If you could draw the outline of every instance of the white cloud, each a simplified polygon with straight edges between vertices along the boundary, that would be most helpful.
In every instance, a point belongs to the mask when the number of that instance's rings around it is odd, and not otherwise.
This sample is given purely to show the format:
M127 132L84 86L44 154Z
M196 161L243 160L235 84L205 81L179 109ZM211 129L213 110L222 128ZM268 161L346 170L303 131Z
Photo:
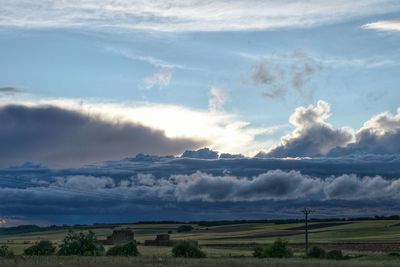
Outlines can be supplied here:
M161 68L151 75L147 77L144 79L144 83L146 88L149 89L156 87L160 88L161 89L168 86L170 83L172 76L173 72L171 68Z
M121 0L117 1L109 0L98 1L92 0L72 0L68 1L54 0L33 1L19 0L0 0L0 25L4 26L31 27L43 28L48 27L68 28L103 29L112 28L140 30L173 31L200 31L243 30L256 30L289 27L307 27L347 20L357 17L393 12L400 9L400 3L395 0L375 0L353 1L342 0L324 1L316 0L302 1L284 0L280 1L272 0L220 0L212 1L190 0L157 0L153 1L139 0Z
M270 150L267 154L268 156L279 157L293 157L310 156L312 157L325 155L333 149L337 147L343 147L350 143L354 139L354 135L352 129L336 129L325 120L330 116L330 106L327 102L319 100L316 107L312 105L305 107L300 107L296 108L295 112L290 116L289 121L295 127L294 131L282 138L280 144Z
M359 153L384 154L393 154L400 153L400 145L399 141L400 135L400 109L398 109L397 114L393 115L389 112L385 112L377 115L366 121L362 127L355 133L355 141L342 148L338 148L331 152L331 155L356 154Z
M363 25L363 28L367 29L371 29L381 31L400 31L400 20L386 20L384 21L379 21Z
M216 111L221 110L223 109L223 105L229 100L229 96L226 91L219 87L215 86L211 86L210 89L210 93L211 97L208 102L210 111Z
M105 47L105 51L113 53L132 60L145 62L153 66L158 68L171 69L193 69L186 66L179 64L172 63L152 56L149 56L137 55L126 49L118 47L114 47L108 46L109 47Z

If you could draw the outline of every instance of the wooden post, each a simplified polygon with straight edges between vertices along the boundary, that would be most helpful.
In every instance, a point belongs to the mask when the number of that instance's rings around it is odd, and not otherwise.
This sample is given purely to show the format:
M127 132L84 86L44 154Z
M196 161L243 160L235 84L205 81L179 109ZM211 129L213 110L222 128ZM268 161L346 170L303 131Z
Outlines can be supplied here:
M308 215L313 211L309 210L311 209L305 208L301 211L304 213L305 217L305 254L307 258L308 256L309 249L308 234Z

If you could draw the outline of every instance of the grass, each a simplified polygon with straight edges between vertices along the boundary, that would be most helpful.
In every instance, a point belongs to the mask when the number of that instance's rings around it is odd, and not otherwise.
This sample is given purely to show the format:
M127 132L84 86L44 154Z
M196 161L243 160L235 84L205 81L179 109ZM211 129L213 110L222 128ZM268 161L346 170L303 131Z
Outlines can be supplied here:
M0 266L15 267L47 267L68 266L91 267L143 267L224 267L289 267L293 266L300 267L386 267L392 267L399 266L400 261L395 262L389 261L382 262L361 260L339 261L317 260L293 259L270 259L232 258L219 258L197 259L180 259L160 257L138 257L134 258L124 257L38 257L19 257L15 259L0 259Z
M326 267L343 266L353 267L360 266L400 266L400 257L390 257L385 255L391 251L400 251L400 226L395 226L400 222L387 220L383 221L356 221L348 224L338 225L333 224L328 227L317 228L310 231L310 242L322 246L340 245L344 243L355 242L369 245L372 251L356 251L357 247L342 247L345 253L355 257L351 260L341 261L334 261L302 259L304 236L303 231L295 228L302 226L302 223L282 224L276 224L270 223L229 225L210 227L202 227L198 225L191 225L196 229L189 233L176 233L177 224L161 224L123 225L119 228L131 228L135 233L135 239L141 243L138 247L141 256L136 258L112 257L42 257L27 257L21 256L24 249L41 239L46 239L59 244L69 230L61 229L10 235L0 235L0 244L7 244L17 256L15 259L0 259L0 266L39 267L70 266L89 267L94 266L98 267L107 266L113 267L126 266L189 267L222 267L227 266L231 267L292 266L322 266ZM184 239L197 240L209 258L196 260L175 259L171 257L171 247L146 246L140 245L147 239L154 239L156 234L166 233L173 230L171 238L175 240ZM270 244L279 236L280 235L291 244L297 258L278 260L254 259L252 253L255 245ZM92 229L99 239L105 239L114 229L106 225ZM378 242L387 243L382 247L378 247ZM389 243L397 241L397 245Z

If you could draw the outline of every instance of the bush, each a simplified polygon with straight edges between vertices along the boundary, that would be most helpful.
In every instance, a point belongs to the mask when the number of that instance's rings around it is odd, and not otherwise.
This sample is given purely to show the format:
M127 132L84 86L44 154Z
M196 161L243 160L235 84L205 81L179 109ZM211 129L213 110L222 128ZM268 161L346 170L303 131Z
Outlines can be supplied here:
M268 257L268 249L270 248L266 247L256 247L253 252L253 256L259 258L263 258Z
M326 253L326 257L327 259L331 259L338 260L346 258L343 255L343 254L341 250L332 250Z
M177 230L178 233L189 232L193 230L194 228L190 225L182 225L178 227Z
M83 233L76 233L70 230L67 235L64 239L57 254L57 255L61 255L65 256L72 255L89 256L102 255L104 252L104 247L96 242L96 238L94 233L90 230L87 234Z
M0 257L11 258L14 256L14 253L9 249L7 245L4 245L0 246Z
M308 254L309 257L314 258L324 258L326 254L325 250L319 247L315 246L311 248Z
M24 250L24 254L26 255L33 256L46 256L53 255L56 249L56 248L50 241L46 240L43 240L38 243L34 244L36 245L31 246Z
M199 247L193 243L189 241L181 241L174 245L174 246L172 250L172 253L174 257L194 258L202 258L206 257L206 254L202 251L201 251Z
M286 258L292 256L292 252L291 251L288 247L288 243L289 242L278 239L270 246L266 247L259 247L254 249L253 256L255 257L262 258L266 258L270 257L271 258Z
M387 254L389 255L387 256L394 257L400 257L400 253L396 252L392 252Z
M138 256L139 254L135 242L131 242L124 245L117 245L109 249L106 254L108 256Z

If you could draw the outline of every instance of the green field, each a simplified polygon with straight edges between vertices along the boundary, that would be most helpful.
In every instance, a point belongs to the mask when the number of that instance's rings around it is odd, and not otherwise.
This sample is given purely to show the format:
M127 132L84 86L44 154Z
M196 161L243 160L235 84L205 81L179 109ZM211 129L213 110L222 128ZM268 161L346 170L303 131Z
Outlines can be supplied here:
M386 255L390 252L400 252L400 221L380 220L374 221L363 221L310 223L310 234L309 238L311 245L317 245L326 249L340 249L346 254L355 258L341 262L302 259L304 248L304 233L302 223L283 224L267 223L258 223L238 224L208 227L193 224L194 230L188 233L177 233L176 228L180 225L174 224L140 224L122 225L115 228L105 225L93 229L99 239L104 239L112 233L113 229L124 228L130 228L135 232L135 236L141 256L137 258L110 258L102 257L94 258L64 257L30 258L19 256L16 261L6 260L0 261L1 266L142 266L281 266L400 266L400 257L390 257ZM180 260L171 258L171 247L143 246L144 240L154 239L156 234L166 233L172 230L171 239L176 240L188 239L198 241L202 249L207 253L208 259L202 260ZM6 244L18 255L22 254L24 249L42 239L48 239L59 245L68 229L55 229L46 231L32 232L20 234L0 234L0 244ZM278 260L252 259L252 252L255 246L271 243L278 238L282 238L288 241L297 259ZM82 229L76 228L75 231L85 231L89 228ZM112 261L114 265L106 265L108 261Z

